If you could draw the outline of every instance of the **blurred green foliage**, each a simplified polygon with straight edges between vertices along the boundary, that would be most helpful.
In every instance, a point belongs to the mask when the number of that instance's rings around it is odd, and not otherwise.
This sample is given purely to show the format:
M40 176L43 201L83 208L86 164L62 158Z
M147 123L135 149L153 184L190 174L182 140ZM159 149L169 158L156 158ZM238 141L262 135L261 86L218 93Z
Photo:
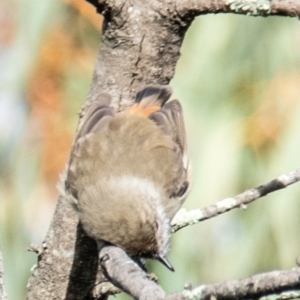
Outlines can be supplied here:
M193 190L185 205L189 208L202 207L266 182L283 173L296 169L300 164L300 141L299 137L300 119L300 25L296 19L280 18L257 18L229 15L211 15L197 18L187 33L182 49L182 55L177 65L175 77L171 83L184 108L194 177ZM54 210L57 194L55 186L59 174L66 162L77 120L77 113L88 91L101 37L100 30L101 19L84 0L5 0L0 3L0 185L0 243L4 253L5 280L10 300L24 299L30 270L36 261L36 256L25 251L30 242L42 243ZM275 193L250 205L247 210L237 210L183 230L173 236L170 258L177 272L171 273L157 262L149 262L149 268L158 274L161 283L167 292L180 290L185 283L200 284L248 276L258 272L293 267L299 253L300 239L297 231L299 227L300 185L296 184L287 189Z

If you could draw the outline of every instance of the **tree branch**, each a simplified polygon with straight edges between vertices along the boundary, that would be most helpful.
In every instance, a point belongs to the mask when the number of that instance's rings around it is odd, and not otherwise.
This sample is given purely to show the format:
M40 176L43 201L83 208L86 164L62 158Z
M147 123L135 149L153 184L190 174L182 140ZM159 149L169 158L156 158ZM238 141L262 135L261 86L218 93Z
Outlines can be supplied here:
M242 193L232 198L227 198L216 203L212 205L205 207L201 209L197 209L189 211L182 209L178 212L172 221L172 231L175 232L187 226L196 224L202 221L215 217L220 214L224 213L236 208L246 209L248 204L249 204L255 200L265 196L272 192L282 189L296 182L300 181L300 168L295 171L282 175L275 179L265 184L255 188L249 189Z
M2 251L0 248L0 300L7 300L7 297L5 289L4 280L3 281L4 273L3 262L2 255Z
M211 13L234 13L255 16L272 16L276 15L280 16L299 17L300 15L300 2L296 0L228 0L177 0L176 5L176 10L183 19Z
M195 288L187 288L183 291L166 297L166 300L185 300L189 299L198 300L208 300L212 299L225 300L229 300L256 299L260 297L288 291L300 289L300 267L285 271L275 271L259 274L245 279L228 281L220 283L208 285L202 285Z
M107 278L117 287L131 295L134 299L145 300L160 300L165 298L165 293L159 285L153 281L149 275L135 262L127 255L125 251L117 247L111 246L106 246L101 249L99 257L101 265Z

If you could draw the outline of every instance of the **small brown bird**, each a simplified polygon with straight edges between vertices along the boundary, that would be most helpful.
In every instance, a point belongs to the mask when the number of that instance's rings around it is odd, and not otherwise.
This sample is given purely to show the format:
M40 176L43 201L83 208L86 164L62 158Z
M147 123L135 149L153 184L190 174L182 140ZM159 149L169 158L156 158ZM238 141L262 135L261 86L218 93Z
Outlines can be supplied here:
M189 191L189 166L187 152L185 131L181 105L176 99L165 104L171 95L171 88L167 86L148 86L137 94L134 105L122 112L116 113L110 105L111 99L109 95L104 93L86 109L82 122L75 140L69 164L65 185L66 189L79 212L79 218L87 235L98 241L103 241L120 247L133 257L153 258L157 259L167 266L170 270L174 270L166 256L169 248L170 234L170 222L184 201Z

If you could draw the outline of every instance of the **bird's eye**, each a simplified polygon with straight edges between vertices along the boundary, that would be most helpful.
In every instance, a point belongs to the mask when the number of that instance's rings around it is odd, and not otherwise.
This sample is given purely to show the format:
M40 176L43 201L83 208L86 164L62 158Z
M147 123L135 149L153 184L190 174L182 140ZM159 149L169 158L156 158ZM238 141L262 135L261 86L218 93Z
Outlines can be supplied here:
M155 227L156 231L158 231L160 226L159 222L157 220L155 223Z
M185 181L181 187L177 194L179 197L183 196L184 194L187 190L189 185L187 181Z

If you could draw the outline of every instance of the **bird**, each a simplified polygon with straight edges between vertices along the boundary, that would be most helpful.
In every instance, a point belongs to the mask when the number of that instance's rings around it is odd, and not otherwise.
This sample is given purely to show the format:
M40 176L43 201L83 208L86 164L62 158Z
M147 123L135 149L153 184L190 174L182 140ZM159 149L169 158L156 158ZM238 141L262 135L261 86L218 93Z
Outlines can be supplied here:
M190 167L187 151L187 143L182 108L178 100L168 101L172 93L171 87L167 85L148 85L136 94L134 105L118 113L112 106L112 97L107 93L101 93L84 111L83 116L75 137L64 182L65 189L78 213L79 219L86 234L97 241L121 247L130 257L157 259L173 272L174 268L167 258L170 244L171 228L170 222L187 197L190 189Z

